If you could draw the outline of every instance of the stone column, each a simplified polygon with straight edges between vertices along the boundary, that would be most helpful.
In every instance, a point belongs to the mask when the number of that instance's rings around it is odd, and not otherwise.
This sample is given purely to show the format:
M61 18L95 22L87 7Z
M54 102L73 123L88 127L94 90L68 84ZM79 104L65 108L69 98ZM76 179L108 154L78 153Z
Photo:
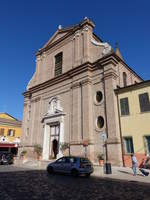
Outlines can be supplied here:
M63 152L62 152L60 147L62 146L60 144L63 143L64 143L64 122L63 118L60 122L59 130L59 151L57 155L57 158L59 158L63 156Z
M44 133L43 148L43 155L42 156L43 160L49 160L49 153L50 139L50 130L49 132L50 128L49 125L45 124L44 129Z

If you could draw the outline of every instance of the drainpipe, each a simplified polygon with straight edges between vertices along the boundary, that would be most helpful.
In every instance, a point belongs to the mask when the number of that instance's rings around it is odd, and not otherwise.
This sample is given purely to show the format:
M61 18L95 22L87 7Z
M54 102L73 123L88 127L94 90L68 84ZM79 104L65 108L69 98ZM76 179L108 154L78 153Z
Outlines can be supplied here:
M81 93L81 137L83 141L83 88L81 87L83 87L81 82L80 81Z
M103 68L103 84L104 98L104 110L106 125L106 135L108 139L108 128L107 117L106 104L106 92L105 85L104 72L104 65ZM105 144L106 156L106 164L108 160L108 156L107 145L107 140Z

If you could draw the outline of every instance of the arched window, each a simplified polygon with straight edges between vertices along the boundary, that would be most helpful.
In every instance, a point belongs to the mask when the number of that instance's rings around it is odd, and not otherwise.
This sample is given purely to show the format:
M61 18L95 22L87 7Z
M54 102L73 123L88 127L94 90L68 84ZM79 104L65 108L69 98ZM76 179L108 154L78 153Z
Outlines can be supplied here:
M123 73L123 85L124 87L127 86L127 75L124 71Z

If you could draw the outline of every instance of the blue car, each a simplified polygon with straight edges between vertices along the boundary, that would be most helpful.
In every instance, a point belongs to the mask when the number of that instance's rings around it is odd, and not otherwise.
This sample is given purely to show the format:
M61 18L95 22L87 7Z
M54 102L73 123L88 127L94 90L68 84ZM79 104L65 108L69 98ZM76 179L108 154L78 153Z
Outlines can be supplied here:
M74 176L82 175L82 174L88 177L92 174L94 170L93 165L89 159L88 158L80 157L70 156L66 156L58 159L56 161L49 164L48 164L47 168L47 172L50 173L50 174L54 172L58 172L70 174Z

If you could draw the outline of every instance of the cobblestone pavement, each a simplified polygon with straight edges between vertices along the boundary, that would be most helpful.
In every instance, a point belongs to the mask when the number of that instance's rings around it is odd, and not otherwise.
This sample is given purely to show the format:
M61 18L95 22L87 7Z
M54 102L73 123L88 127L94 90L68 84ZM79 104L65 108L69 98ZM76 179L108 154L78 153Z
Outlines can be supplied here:
M104 178L98 177L89 177L91 178L81 177L75 178L68 175L62 175L58 174L48 175L45 170L37 170L25 169L13 166L0 166L0 200L31 200L35 199L44 200L72 200L74 199L79 200L90 199L95 200L100 199L107 200L111 199L112 200L150 200L150 185L146 183L142 183L131 181L116 180L108 178L102 177Z

